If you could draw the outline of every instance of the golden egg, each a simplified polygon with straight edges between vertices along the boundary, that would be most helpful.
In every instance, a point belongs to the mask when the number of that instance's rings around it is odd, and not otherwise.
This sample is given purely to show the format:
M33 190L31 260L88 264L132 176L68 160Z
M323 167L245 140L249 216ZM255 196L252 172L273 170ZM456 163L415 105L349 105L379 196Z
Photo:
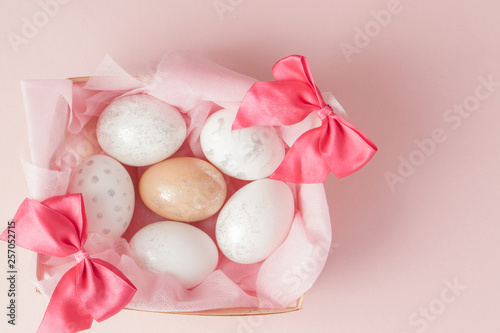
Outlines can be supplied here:
M222 206L226 197L227 187L223 176L219 170L209 163L203 160L191 157L179 157L165 160L150 167L142 176L139 183L139 194L145 205L157 214L171 220L190 222L200 221L214 215Z

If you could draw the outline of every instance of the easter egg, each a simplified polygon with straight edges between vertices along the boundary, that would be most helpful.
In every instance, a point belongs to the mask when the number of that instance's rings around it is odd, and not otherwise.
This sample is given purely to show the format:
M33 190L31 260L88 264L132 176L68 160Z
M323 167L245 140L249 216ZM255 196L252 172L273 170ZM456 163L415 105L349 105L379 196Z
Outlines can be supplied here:
M237 113L237 108L227 108L218 111L211 115L207 120L200 135L200 141L202 149L207 159L224 173L232 177L245 180L254 180L264 178L270 176L278 167L281 163L285 155L285 150L283 141L277 134L273 127L265 126L254 126L243 129L231 131L231 127Z
M146 270L152 273L168 273L177 278L185 288L190 288L195 286L204 280L215 269L218 262L218 251L216 246L212 239L205 233L201 230L191 225L179 222L171 221L153 223L139 230L131 239L130 244L132 250L139 265Z
M156 163L169 157L177 151L183 143L186 136L186 125L180 112L174 107L149 95L140 94L122 97L115 100L100 115L96 128L98 141L103 150L108 154L124 164L134 166L144 166Z
M87 220L88 232L95 232L105 235L120 236L125 232L129 225L134 211L135 197L133 184L128 173L120 163L111 157L103 155L95 155L86 158L75 168L68 189L68 193L82 193Z
M263 179L247 184L231 196L220 212L216 224L216 240L219 248L227 258L237 263L248 264L259 262L270 256L285 240L291 227L295 211L293 194L288 186L282 181Z
M215 214L222 206L226 197L227 188L223 175L211 164L203 160L191 157L179 157L165 160L150 167L141 177L139 184L139 194L145 205L157 214L166 218L178 221L191 222L203 220Z

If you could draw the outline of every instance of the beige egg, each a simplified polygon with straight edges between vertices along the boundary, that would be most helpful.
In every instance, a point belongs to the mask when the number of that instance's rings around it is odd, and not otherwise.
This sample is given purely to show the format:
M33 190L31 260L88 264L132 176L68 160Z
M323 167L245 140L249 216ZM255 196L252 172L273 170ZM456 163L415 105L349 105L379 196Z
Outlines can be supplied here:
M227 188L223 175L211 164L203 160L191 157L179 157L165 160L150 167L142 176L139 183L139 194L145 205L157 214L168 219L185 222L193 222L205 219L216 213L222 206L226 197Z

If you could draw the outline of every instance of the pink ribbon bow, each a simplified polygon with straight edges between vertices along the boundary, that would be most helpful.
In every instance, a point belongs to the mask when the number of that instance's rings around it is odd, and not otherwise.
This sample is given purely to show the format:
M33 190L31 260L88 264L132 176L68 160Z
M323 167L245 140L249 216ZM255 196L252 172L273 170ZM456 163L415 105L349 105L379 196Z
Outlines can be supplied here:
M346 176L358 170L371 159L377 150L376 146L361 132L345 120L333 112L332 108L325 103L318 88L314 83L306 57L293 55L277 61L273 67L272 72L276 81L255 83L245 95L232 126L233 130L257 125L272 126L287 126L300 122L312 112L316 112L322 121L322 125L306 132L299 137L289 150L279 167L269 178L296 183L317 183L324 182L331 170L338 178Z
M15 226L15 240L17 245L32 251L58 257L73 255L77 264L63 275L55 289L37 332L47 333L62 332L76 332L90 328L94 319L100 322L116 314L129 303L136 291L134 285L114 266L100 259L90 258L88 254L83 247L87 239L87 225L83 201L81 194L71 194L63 196L52 197L40 203L29 199L24 200L14 218ZM7 241L9 230L5 230L0 236L0 240Z

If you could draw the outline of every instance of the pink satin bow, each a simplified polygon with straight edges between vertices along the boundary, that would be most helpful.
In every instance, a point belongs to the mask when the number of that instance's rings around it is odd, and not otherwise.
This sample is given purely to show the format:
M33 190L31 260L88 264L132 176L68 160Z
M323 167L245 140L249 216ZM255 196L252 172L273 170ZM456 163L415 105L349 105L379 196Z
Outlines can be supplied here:
M24 200L14 218L16 245L40 253L58 257L73 255L77 264L66 272L60 280L54 291L41 324L36 332L76 332L90 328L94 319L100 322L116 314L129 303L136 291L134 285L114 266L100 259L90 258L88 254L83 247L87 239L87 225L83 201L81 194L71 194L63 196L52 197L40 203L29 199ZM0 236L0 240L7 240L7 229Z
M338 178L346 176L358 170L371 159L377 150L376 146L362 133L348 122L333 112L332 108L325 103L318 88L314 83L306 57L293 55L277 61L273 68L273 75L276 81L255 83L245 95L232 126L233 130L257 125L272 126L286 126L295 124L303 120L312 112L316 112L322 121L322 126L310 130L300 136L288 151L280 166L269 178L296 183L317 183L324 182L331 170Z

